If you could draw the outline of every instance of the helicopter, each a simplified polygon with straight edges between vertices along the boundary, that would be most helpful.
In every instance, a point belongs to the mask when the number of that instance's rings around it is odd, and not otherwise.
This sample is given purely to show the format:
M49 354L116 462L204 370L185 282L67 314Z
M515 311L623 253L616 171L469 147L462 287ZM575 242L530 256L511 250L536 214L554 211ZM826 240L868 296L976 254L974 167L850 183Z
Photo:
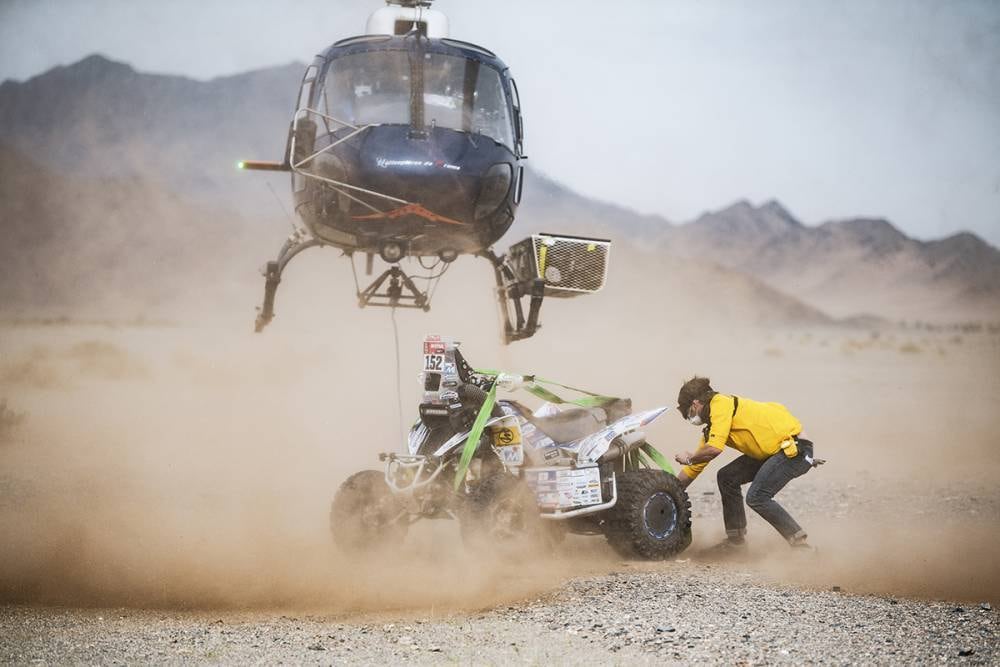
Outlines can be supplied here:
M306 249L331 245L350 258L359 305L428 309L436 284L459 255L484 257L493 265L504 344L530 337L537 331L544 296L568 297L599 291L605 284L611 241L559 234L535 234L511 246L502 256L491 248L510 228L523 193L524 126L517 86L507 66L489 49L450 37L448 16L430 8L433 0L388 0L368 18L365 34L337 41L314 58L303 77L281 162L247 160L237 163L240 169L290 172L295 213L301 220L273 260L264 265L265 293L254 327L258 333L273 319L276 291L289 261ZM408 275L399 264L406 258L415 259L427 275ZM363 255L369 285L361 289L354 255ZM376 255L389 267L373 278Z

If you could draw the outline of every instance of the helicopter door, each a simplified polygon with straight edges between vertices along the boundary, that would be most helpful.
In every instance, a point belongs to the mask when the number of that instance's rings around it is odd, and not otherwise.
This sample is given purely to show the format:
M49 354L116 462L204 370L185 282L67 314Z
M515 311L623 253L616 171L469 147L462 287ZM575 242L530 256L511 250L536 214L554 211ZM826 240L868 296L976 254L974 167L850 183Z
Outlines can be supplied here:
M523 143L524 135L523 120L517 85L515 80L511 77L509 80L510 84L514 114L515 146L515 151L518 158L523 158Z
M310 65L307 69L302 82L298 99L297 110L309 107L312 94L313 87L318 73L318 69L316 65Z
M514 132L515 146L514 150L518 160L527 158L523 154L523 139L524 131L519 94L515 80L511 77L509 77L512 100L514 112ZM524 173L524 166L518 165L515 180L513 202L516 206L520 204L523 189Z
M305 158L312 152L315 139L315 125L311 123L299 123L299 132L295 143L297 155L291 156L291 137L295 123L293 122L289 128L289 136L286 148L286 161L297 162ZM309 108L313 90L318 73L317 65L310 65L306 71L301 84L296 109L296 113L300 110ZM305 177L294 170L292 176L293 190L296 194L305 189ZM312 137L307 136L311 132Z

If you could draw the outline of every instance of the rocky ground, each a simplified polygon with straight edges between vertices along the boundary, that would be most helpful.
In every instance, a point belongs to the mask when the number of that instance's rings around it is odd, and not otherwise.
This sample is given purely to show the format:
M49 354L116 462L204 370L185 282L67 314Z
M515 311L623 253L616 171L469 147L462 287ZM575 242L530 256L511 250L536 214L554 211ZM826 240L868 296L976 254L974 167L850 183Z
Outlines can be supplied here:
M445 613L419 610L364 615L322 612L95 609L19 606L0 607L0 662L18 664L123 663L338 664L669 664L674 663L779 664L1000 664L1000 618L989 600L937 601L866 592L863 585L837 585L837 572L823 554L790 558L766 545L761 525L752 517L751 530L760 537L747 559L720 563L700 558L697 546L675 561L657 564L609 561L604 571L571 578L548 594L484 610ZM850 485L824 484L825 494L788 489L787 503L800 507L805 517L817 518L824 508L846 520L868 511L866 502L856 503ZM983 513L993 523L997 513L995 498L973 503L967 494L943 504L953 514ZM718 519L718 494L703 490L693 496L696 520L707 526ZM906 520L921 516L916 495L895 505L911 508ZM825 570L829 564L831 572L827 577L786 576L791 571ZM586 538L569 538L568 546L581 545ZM760 565L777 557L777 570Z
M0 608L0 661L13 664L148 663L216 662L220 663L397 664L511 664L652 664L701 662L737 664L998 664L1000 660L1000 621L991 604L929 602L793 588L760 581L755 573L731 566L681 561L652 566L624 564L605 575L574 579L553 595L479 613L439 616L418 613L378 618L356 618L280 613L226 613L107 609L89 610L11 606Z

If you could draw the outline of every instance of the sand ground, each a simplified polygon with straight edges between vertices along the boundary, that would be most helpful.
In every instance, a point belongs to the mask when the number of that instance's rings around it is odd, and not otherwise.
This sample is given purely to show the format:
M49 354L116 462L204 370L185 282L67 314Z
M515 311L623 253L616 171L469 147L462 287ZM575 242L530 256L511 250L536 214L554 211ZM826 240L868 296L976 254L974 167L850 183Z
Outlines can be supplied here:
M379 313L301 327L302 317L257 338L225 318L188 327L166 322L7 322L0 330L0 397L8 401L0 450L0 600L0 658L15 662L205 661L432 662L699 660L734 662L926 662L955 659L997 662L997 614L978 605L1000 604L1000 454L996 405L1000 396L1000 335L989 329L705 329L652 313L643 327L569 335L582 325L577 311L552 307L545 338L502 349L492 334L493 320L457 331L472 362L540 374L632 399L637 408L674 404L678 384L694 373L710 375L719 390L786 403L800 418L828 464L791 484L782 495L821 551L807 563L792 560L768 526L751 517L752 552L746 562L721 564L699 560L698 549L723 535L713 466L693 486L695 544L680 562L651 565L624 564L597 538L574 537L558 556L505 563L465 554L453 525L421 526L394 555L353 562L330 546L326 526L328 504L338 484L352 471L377 467L376 452L399 449L393 337L388 315ZM418 345L428 321L409 313L400 316L402 401L406 422L416 409ZM670 413L649 428L649 439L670 455L694 446L697 431ZM586 623L559 619L573 606L586 609ZM442 329L462 321L459 313L446 313Z

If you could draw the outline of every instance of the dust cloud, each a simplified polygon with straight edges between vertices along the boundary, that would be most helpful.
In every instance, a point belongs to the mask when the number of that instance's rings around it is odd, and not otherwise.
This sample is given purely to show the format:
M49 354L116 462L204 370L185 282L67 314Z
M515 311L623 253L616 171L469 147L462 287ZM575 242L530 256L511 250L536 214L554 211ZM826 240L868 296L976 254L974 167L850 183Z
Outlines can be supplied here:
M197 608L284 608L353 611L480 608L548 591L581 566L526 553L514 560L464 550L455 525L442 521L416 526L399 549L353 558L334 549L327 528L329 504L341 480L359 469L378 468L377 451L398 451L394 372L370 358L362 337L340 336L337 344L274 336L270 338L205 329L60 326L7 328L0 374L4 392L27 417L4 442L0 470L0 531L5 537L0 556L0 598L18 602ZM416 381L404 385L415 395Z
M288 270L279 290L276 321L261 335L251 334L254 305L262 286L247 279L241 298L213 300L212 284L191 285L191 298L149 313L130 312L101 321L5 324L0 332L0 396L25 417L0 446L0 599L31 603L201 608L308 608L338 612L480 608L547 593L571 576L604 571L618 563L600 538L572 538L572 550L504 557L465 551L452 522L425 522L389 553L352 558L338 552L329 540L327 511L338 485L353 471L379 468L377 453L402 448L396 384L398 375L405 425L415 416L420 339L429 331L456 336L473 364L534 373L631 399L636 409L674 404L678 383L695 373L709 375L719 390L786 403L802 420L828 466L792 483L783 496L822 550L814 565L791 564L767 528L754 518L751 528L760 575L808 585L839 584L859 591L954 598L998 597L997 569L990 559L1000 545L1000 454L995 407L1000 396L1000 347L995 333L964 335L903 330L875 331L799 325L770 298L739 286L739 278L681 262L671 263L623 245L616 249L609 288L595 296L545 302L539 336L507 348L499 344L490 267L473 259L461 258L441 283L430 314L404 310L397 314L401 367L396 369L393 325L386 310L355 308L349 266L330 252L307 253ZM695 444L697 432L670 413L648 428L649 440L670 456ZM697 545L722 537L721 515L710 508L694 520ZM695 499L714 488L715 463L690 489Z
M884 522L860 518L848 525L817 520L810 529L819 536L816 542L823 545L814 563L799 563L784 550L762 564L765 571L780 580L828 589L836 586L855 593L942 599L1000 604L1000 570L997 566L998 541L996 518L975 522L964 516L952 518L941 515L920 521L899 521L898 517L885 517Z

